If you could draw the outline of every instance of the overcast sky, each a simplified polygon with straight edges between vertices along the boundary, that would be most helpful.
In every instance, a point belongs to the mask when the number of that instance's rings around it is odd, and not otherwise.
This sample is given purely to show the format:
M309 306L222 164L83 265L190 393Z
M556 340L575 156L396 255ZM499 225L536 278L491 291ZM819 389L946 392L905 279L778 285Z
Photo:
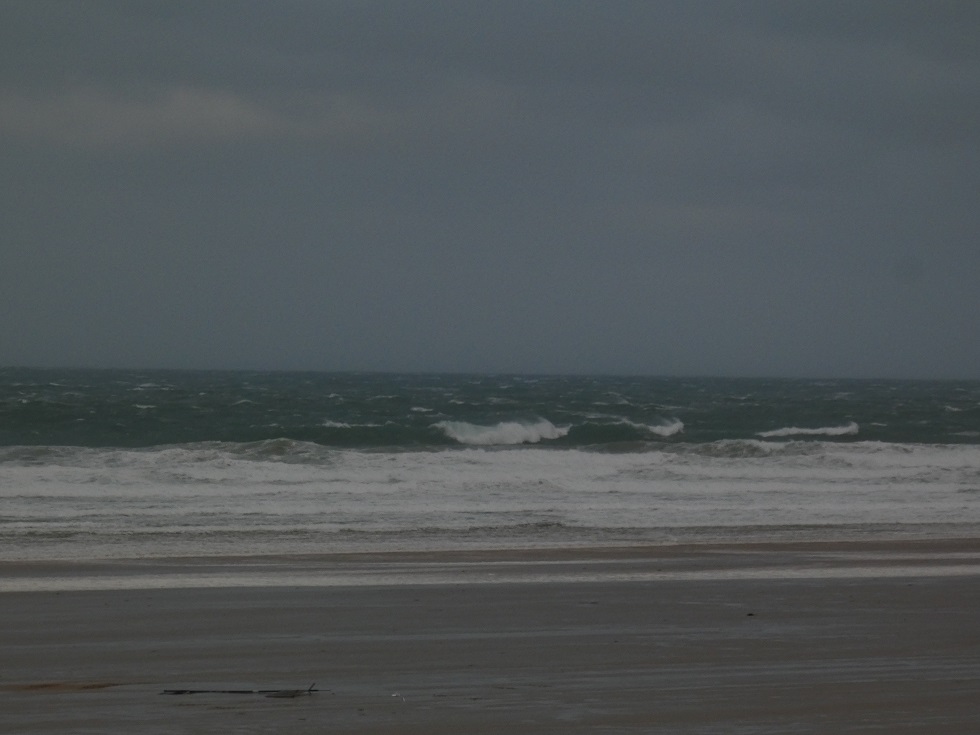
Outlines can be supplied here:
M973 1L802 2L506 1L57 2L0 0L0 365L821 376L980 378L980 3Z

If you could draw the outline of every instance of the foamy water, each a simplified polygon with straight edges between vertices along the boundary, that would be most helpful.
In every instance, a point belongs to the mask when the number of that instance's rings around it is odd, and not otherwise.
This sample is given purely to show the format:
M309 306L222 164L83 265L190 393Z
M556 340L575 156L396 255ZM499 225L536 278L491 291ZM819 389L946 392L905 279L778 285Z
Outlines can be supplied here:
M8 449L0 468L0 539L6 559L154 558L175 555L227 555L313 553L328 551L597 544L699 540L974 536L980 528L980 448L976 445L922 445L744 440L667 447L639 453L534 448L391 451L340 450L286 440L247 445L211 443L189 446L140 449L46 448L43 462L26 449Z
M825 539L974 536L980 526L980 382L709 379L573 376L389 375L247 372L113 371L0 369L0 544L4 559L116 559L198 555L313 554L331 551L623 544L703 540Z

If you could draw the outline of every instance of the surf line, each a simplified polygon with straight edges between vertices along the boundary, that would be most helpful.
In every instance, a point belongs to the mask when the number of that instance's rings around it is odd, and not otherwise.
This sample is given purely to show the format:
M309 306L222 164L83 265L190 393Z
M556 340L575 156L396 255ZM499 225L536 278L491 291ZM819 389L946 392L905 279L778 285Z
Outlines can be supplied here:
M321 690L315 688L316 684L315 682L306 689L282 689L262 690L230 689L225 690L219 689L165 689L160 694L171 695L216 694L245 694L254 695L258 694L263 695L269 698L292 698L310 695Z

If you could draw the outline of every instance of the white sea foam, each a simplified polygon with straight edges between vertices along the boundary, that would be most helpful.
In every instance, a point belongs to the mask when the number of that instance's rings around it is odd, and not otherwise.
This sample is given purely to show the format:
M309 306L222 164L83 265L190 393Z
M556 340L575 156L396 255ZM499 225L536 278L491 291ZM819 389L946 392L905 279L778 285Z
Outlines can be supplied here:
M433 425L440 429L449 437L462 444L483 446L496 445L511 445L537 443L543 440L554 440L567 435L569 428L560 428L543 418L533 423L513 422L503 422L490 426L477 425L460 421L442 421Z
M171 555L315 553L332 550L557 544L627 543L700 538L873 538L877 535L973 536L980 532L980 446L973 444L928 445L867 442L729 440L710 444L672 444L653 450L621 453L535 447L496 452L473 446L436 451L366 451L333 449L312 443L283 439L243 444L214 442L137 450L60 447L0 447L0 543L6 559L161 557ZM498 428L469 426L474 433Z
M339 422L327 419L321 422L320 426L327 428L352 429L353 428L376 428L392 424L390 422L383 423L371 422L358 423L354 424L345 422Z
M643 426L645 430L658 436L665 437L673 436L684 431L684 423L676 418L671 420L652 425L648 424Z
M854 421L842 426L836 426L813 428L787 427L769 431L759 432L756 435L765 438L773 438L795 436L835 436L856 435L859 431L859 426Z
M639 422L606 413L589 413L584 416L587 420L597 422L606 425L617 425L628 426L641 432L661 437L669 437L684 432L684 423L676 418L662 419L659 423L653 424Z

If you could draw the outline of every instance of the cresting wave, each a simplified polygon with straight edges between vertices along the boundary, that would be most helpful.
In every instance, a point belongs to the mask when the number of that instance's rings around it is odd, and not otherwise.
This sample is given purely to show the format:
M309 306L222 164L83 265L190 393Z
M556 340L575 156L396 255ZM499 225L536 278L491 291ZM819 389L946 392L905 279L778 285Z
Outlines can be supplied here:
M816 441L980 444L980 381L887 381L653 378L602 376L398 375L247 372L37 370L0 368L0 446L28 445L108 447L145 447L206 442L247 443L285 438L335 448L411 451L452 447L537 447L630 450L631 444L706 444L717 440Z
M627 420L623 420L618 423L664 438L673 436L684 431L684 423L677 418L654 425L650 424L642 424Z
M763 438L775 438L795 436L838 436L857 435L859 432L859 425L854 421L842 426L836 426L813 428L787 427L769 431L759 432L757 435Z
M504 421L491 425L482 425L461 421L442 421L432 425L447 437L460 444L474 446L499 446L529 444L537 444L543 441L570 438L580 439L572 444L589 443L590 437L601 443L604 439L641 440L646 437L669 438L684 431L684 423L676 419L663 421L657 424L644 424L624 419L603 424L589 422L558 427L544 418L533 421ZM602 429L625 430L629 433L622 436L607 437Z
M546 439L552 440L567 436L569 427L557 427L549 421L541 419L533 423L515 422L502 422L489 426L483 426L461 421L442 421L433 425L442 430L446 436L462 444L482 446L536 443Z
M548 428L516 424L500 427L463 426L458 447L431 447L429 451L381 450L323 446L314 442L284 438L251 442L206 442L133 448L97 448L70 446L24 446L0 447L0 482L16 488L18 475L3 476L3 471L16 472L20 469L45 471L45 467L67 478L73 470L85 470L82 477L72 477L72 483L86 484L97 481L130 482L129 471L150 472L152 483L162 479L178 484L212 481L210 472L235 475L232 484L253 484L275 476L275 483L287 485L296 480L290 473L301 473L303 466L318 471L351 462L370 463L377 457L417 458L421 463L436 455L465 457L484 456L483 450L512 446L522 440L528 446L519 452L523 456L554 451L539 441ZM937 445L891 444L874 441L837 442L808 439L784 441L756 439L732 439L703 443L652 441L625 442L617 445L554 446L567 461L609 462L596 459L596 455L642 456L645 466L678 463L697 463L703 460L759 460L849 463L863 457L902 461L914 455L977 456L978 445ZM323 476L315 474L298 481L322 482ZM509 454L507 472L512 471L517 455ZM556 432L563 431L544 422Z

